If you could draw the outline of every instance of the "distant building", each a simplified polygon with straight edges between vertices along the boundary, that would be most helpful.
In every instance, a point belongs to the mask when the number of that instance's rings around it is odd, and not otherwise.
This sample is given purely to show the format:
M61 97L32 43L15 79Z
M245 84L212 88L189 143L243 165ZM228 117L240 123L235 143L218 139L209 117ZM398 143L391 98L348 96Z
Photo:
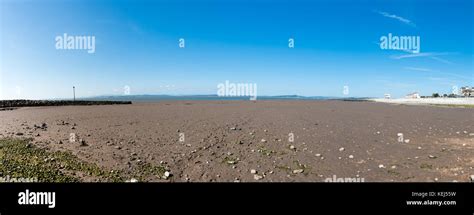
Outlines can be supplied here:
M387 99L391 99L391 95L389 94L384 94L384 98Z
M460 87L462 88L460 90L462 95L468 97L474 97L474 87L469 88L468 86L464 87Z
M407 98L414 99L421 98L418 92L414 92L414 93L409 94L404 97Z

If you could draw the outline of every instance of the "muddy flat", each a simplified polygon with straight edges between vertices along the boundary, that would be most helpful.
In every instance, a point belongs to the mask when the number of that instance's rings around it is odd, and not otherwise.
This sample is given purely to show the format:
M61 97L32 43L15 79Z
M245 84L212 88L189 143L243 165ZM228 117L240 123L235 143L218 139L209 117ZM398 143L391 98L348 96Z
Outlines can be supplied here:
M144 162L157 166L164 166L170 174L167 178L160 175L151 175L142 180L164 182L207 182L211 181L228 182L323 182L332 179L361 179L366 182L449 181L469 181L469 176L474 174L474 109L424 106L411 106L366 102L322 101L163 101L150 103L135 103L130 105L76 106L50 107L25 107L8 111L0 111L0 138L32 138L32 145L51 151L68 151L80 159L97 165L102 168L132 171ZM95 181L85 176L83 181Z

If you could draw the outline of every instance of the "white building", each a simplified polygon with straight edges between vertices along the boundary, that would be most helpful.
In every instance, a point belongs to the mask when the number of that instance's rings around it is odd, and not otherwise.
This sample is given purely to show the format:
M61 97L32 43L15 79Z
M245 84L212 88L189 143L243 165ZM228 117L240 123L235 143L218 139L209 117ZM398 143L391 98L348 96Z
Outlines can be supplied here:
M421 98L418 92L414 92L410 94L408 94L404 97L406 98L415 99Z
M464 87L460 87L462 88L460 90L462 95L468 97L474 97L474 87L469 88L468 86Z

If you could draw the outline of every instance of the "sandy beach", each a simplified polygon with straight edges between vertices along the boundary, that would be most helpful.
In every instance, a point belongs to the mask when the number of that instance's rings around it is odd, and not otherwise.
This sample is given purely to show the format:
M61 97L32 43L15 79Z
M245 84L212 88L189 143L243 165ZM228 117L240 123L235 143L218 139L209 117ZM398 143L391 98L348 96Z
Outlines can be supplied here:
M116 169L133 172L142 163L165 167L169 176L149 175L142 181L175 182L206 182L210 181L227 182L323 182L330 178L343 178L362 179L366 182L393 181L397 182L416 181L469 181L469 176L474 173L474 109L425 106L404 106L372 102L316 101L163 101L152 103L137 103L126 105L41 107L26 107L0 112L0 138L31 138L32 145L51 151L63 151L70 152L82 160L95 164L104 169ZM95 181L95 177L79 176L84 181ZM399 140L399 133L403 134L403 141ZM75 136L75 142L70 141L71 135Z

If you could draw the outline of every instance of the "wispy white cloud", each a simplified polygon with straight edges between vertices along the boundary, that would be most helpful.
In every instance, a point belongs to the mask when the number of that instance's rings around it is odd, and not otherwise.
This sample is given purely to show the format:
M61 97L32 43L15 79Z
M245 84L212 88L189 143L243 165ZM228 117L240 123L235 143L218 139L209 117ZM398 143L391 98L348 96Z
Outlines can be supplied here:
M457 53L445 52L425 52L423 53L414 53L402 55L392 55L391 58L394 59L415 58L416 57L435 57L437 56L452 55Z
M442 78L447 81L448 80L453 82L460 81L466 81L472 79L470 77L453 73L445 72L443 72L427 68L415 67L404 67L404 69L413 71L422 72L432 73L444 76L451 77L449 78ZM435 79L431 79L429 80L433 80Z
M375 12L385 17L397 20L408 25L413 26L411 27L416 27L416 24L414 23L410 20L394 14L390 14L386 12L381 11L377 11L377 9Z
M416 71L427 72L434 72L434 70L428 68L412 67L406 67L403 69Z

